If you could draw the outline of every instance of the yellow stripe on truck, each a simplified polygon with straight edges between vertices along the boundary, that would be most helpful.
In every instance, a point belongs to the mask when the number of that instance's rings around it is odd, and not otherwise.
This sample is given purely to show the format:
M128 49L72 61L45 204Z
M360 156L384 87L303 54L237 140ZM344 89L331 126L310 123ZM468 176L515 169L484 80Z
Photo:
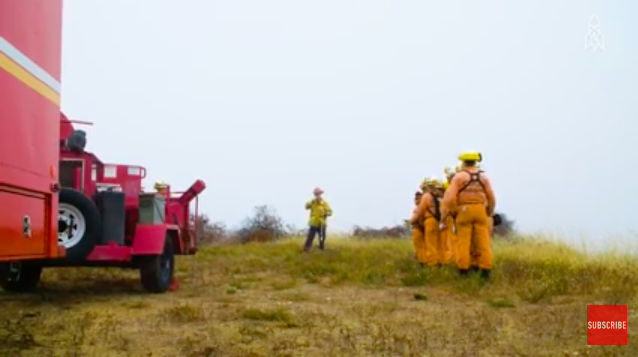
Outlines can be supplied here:
M26 70L16 63L2 52L0 52L0 68L4 70L29 87L59 107L60 105L60 95Z

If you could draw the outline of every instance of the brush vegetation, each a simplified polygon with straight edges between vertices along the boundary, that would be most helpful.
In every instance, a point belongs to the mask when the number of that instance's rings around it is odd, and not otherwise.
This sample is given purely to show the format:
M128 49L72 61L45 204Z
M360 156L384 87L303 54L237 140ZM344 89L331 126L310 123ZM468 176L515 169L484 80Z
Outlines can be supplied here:
M47 356L444 356L635 356L638 344L637 315L638 262L635 258L616 254L587 255L564 245L530 237L493 241L495 268L491 282L482 283L478 277L459 278L453 269L421 270L416 267L410 241L397 239L329 239L326 251L300 254L303 238L285 238L275 242L215 245L204 248L195 256L178 258L176 272L180 287L178 291L161 295L146 295L139 285L136 272L116 269L46 269L39 291L31 295L0 294L0 355ZM586 339L586 304L629 304L628 346L587 346Z

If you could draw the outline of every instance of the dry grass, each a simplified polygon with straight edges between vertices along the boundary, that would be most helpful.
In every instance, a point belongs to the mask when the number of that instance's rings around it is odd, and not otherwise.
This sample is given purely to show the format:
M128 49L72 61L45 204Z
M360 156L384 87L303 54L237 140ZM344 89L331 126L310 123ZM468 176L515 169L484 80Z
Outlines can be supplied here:
M209 247L195 257L182 257L178 262L179 291L163 295L145 295L139 286L136 272L111 269L53 269L45 272L41 289L37 294L19 296L0 293L0 355L49 356L479 356L602 356L635 355L638 348L637 315L638 260L616 255L588 256L558 244L537 241L493 242L496 267L492 282L483 285L477 278L458 279L453 270L419 271L413 262L410 243L402 240L332 240L326 252L300 255L300 239L263 244ZM628 346L586 346L586 304L629 304L629 327Z

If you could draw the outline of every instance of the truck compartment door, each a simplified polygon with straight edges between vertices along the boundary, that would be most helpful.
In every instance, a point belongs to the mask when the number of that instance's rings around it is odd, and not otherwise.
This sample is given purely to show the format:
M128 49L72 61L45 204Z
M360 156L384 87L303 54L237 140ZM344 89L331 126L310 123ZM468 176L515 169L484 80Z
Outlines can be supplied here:
M0 260L11 260L11 256L23 259L28 256L34 258L46 256L51 230L47 222L51 222L48 218L51 214L48 210L50 198L44 195L39 195L10 191L0 188L0 213L3 217L0 228Z

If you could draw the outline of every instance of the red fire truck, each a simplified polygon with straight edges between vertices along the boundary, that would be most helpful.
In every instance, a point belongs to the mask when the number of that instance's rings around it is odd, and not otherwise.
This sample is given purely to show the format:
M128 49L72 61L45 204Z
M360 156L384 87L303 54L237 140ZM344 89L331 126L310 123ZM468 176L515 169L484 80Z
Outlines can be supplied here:
M197 250L197 227L194 218L197 214L197 197L205 188L204 181L198 180L185 192L172 192L169 185L164 185L155 192L143 192L142 180L146 175L146 169L137 165L109 164L85 149L87 139L85 132L76 128L60 110L60 88L62 0L0 0L0 285L7 292L31 291L37 286L43 268L65 266L109 266L139 269L142 284L147 291L159 293L167 291L173 278L175 254L194 254Z

